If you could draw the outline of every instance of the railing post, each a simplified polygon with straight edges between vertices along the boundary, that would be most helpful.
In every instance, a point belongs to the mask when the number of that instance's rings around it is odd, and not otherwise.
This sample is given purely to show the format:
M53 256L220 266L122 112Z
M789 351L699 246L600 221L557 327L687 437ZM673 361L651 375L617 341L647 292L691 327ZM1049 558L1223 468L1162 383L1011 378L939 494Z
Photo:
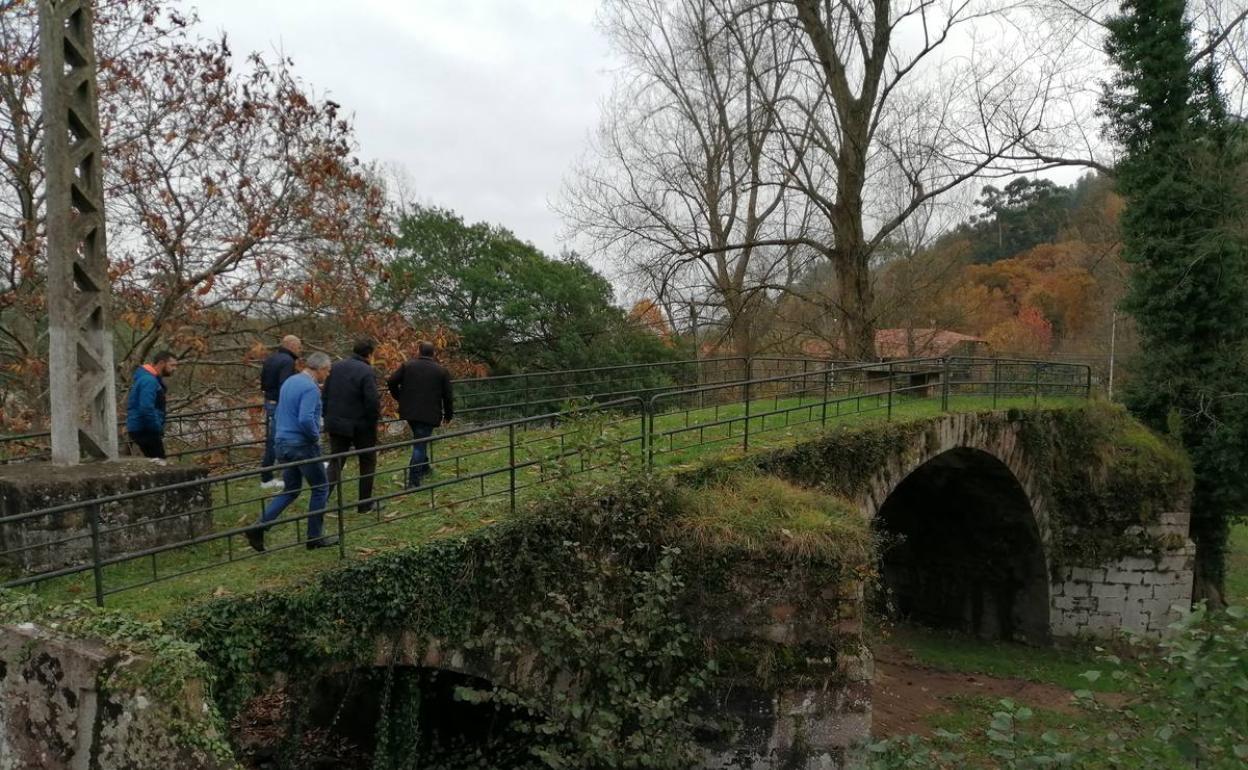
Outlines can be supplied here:
M748 451L749 447L749 438L750 418L751 410L750 406L751 396L751 384L748 378L744 384L744 414L743 449ZM752 369L752 367L747 367L747 370Z
M886 418L891 420L893 405L893 393L894 385L893 381L894 375L894 364L889 361L887 372L887 381L888 385L887 398L887 407Z
M1040 385L1040 364L1037 362L1033 362L1033 406L1038 405L1038 401Z
M643 460L646 468L654 468L654 404L653 399L643 400L641 420Z
M516 455L515 426L514 422L509 424L509 500L510 510L513 515L516 511Z
M991 387L992 389L992 406L994 410L997 408L999 384L1000 380L999 369L999 359L993 357L993 370Z
M92 503L87 506L91 535L93 581L94 585L95 602L98 607L104 607L104 591L100 547L100 531L99 527L100 507L98 503Z
M1092 391L1092 369L1090 365L1085 367L1085 399L1090 399Z
M830 388L830 382L833 366L830 364L824 373L823 393L821 415L821 427L826 427L827 417L827 406L829 398Z
M337 517L338 555L340 560L345 560L345 513L343 497L343 479L346 462L346 458L339 458L334 461L336 469L335 475L336 481L335 487L336 491Z
M942 411L949 411L949 397L950 385L949 381L950 375L949 358L945 356L942 360L941 391L941 407Z

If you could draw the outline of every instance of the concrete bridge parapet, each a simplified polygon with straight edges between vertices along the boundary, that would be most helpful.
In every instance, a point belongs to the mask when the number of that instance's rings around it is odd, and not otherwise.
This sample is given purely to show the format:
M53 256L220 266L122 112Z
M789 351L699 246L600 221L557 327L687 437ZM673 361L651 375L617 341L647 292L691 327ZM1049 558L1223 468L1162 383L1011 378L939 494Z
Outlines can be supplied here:
M197 770L224 770L238 767L229 757L223 737L214 729L199 681L179 681L180 698L175 701L140 685L142 670L152 662L98 642L65 637L31 624L0 626L0 770L136 770L140 768L193 768Z

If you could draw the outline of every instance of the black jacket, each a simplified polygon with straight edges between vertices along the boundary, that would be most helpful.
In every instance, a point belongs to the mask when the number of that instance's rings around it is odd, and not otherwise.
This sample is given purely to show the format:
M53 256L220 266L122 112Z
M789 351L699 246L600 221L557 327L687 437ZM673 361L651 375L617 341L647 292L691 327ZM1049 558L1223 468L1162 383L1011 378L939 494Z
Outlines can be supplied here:
M325 431L332 435L352 435L358 430L375 427L380 417L380 398L374 369L365 359L357 355L334 363L324 385L322 394Z
M450 375L446 369L431 358L421 357L408 360L389 377L387 384L389 391L398 403L401 418L407 421L435 425L453 418L453 395Z
M261 387L265 400L274 402L278 401L281 387L286 380L295 373L296 355L283 347L280 347L263 361L261 373Z

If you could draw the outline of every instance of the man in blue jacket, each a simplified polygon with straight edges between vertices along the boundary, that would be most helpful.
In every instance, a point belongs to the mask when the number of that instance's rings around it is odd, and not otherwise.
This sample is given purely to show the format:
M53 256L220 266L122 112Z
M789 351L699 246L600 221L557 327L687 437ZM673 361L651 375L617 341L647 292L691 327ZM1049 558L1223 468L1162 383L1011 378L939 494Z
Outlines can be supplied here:
M275 413L274 443L277 463L301 463L283 469L284 491L271 500L256 526L246 532L247 541L256 551L265 551L264 534L268 527L300 494L302 483L305 479L311 488L306 546L309 550L338 544L338 537L323 537L323 514L329 494L325 465L319 460L322 406L320 387L330 373L331 361L328 355L318 352L308 356L305 371L288 378L281 387Z
M283 481L274 478L274 473L265 470L274 464L276 457L274 443L275 434L274 417L282 385L295 373L297 360L302 350L301 339L294 335L286 335L277 349L265 359L262 366L260 379L266 423L265 448L261 464L262 472L259 480L261 488L284 488Z
M130 441L139 448L144 457L163 461L166 455L163 439L166 419L167 389L163 378L174 373L178 364L177 358L168 350L157 353L152 359L152 363L141 366L134 372L132 385L127 400L126 428Z

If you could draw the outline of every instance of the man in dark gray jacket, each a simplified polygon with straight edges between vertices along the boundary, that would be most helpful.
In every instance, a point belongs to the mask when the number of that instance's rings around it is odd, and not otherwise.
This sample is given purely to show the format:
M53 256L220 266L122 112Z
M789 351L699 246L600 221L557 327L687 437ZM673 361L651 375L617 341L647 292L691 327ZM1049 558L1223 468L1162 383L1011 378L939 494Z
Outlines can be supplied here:
M261 464L260 487L267 489L271 488L284 489L284 482L280 479L274 478L274 474L266 469L276 463L275 440L275 415L281 387L296 371L296 361L300 356L302 345L300 338L294 335L286 335L282 340L280 345L263 363L261 371L261 386L266 424L265 429L265 446Z
M326 431L329 435L331 455L358 449L371 449L377 445L378 437L377 427L380 416L380 399L375 372L370 361L376 347L373 339L363 338L356 341L352 356L334 364L323 388L324 422ZM374 510L373 491L376 466L376 451L359 452L358 512L364 513ZM346 457L330 461L329 478L331 489L340 482Z
M449 372L435 360L435 349L432 343L423 341L418 346L418 357L408 360L391 375L387 382L389 391L399 404L400 417L408 422L414 439L408 474L408 488L419 487L422 479L430 470L427 440L438 425L448 425L453 418L453 393Z

